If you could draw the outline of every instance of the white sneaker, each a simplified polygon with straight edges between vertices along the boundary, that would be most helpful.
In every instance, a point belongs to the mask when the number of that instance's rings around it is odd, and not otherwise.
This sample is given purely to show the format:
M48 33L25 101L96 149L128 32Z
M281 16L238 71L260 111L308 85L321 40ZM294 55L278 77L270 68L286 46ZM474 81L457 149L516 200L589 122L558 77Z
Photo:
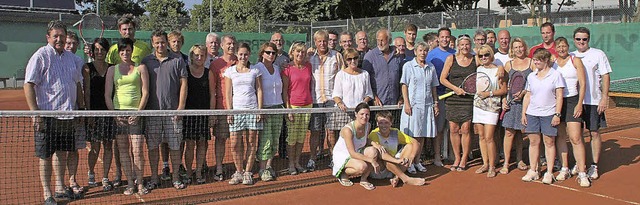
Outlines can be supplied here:
M316 167L314 160L312 160L310 159L307 164L306 166L307 170L311 172L314 171L315 171Z
M542 183L546 184L550 184L553 183L554 179L553 174L549 172L546 172L543 177L542 182Z
M587 177L586 173L582 172L582 174L581 172L577 178L577 180L578 184L582 187L590 187L591 183L589 179L589 177Z
M407 172L409 172L411 174L416 174L417 172L415 166L415 164L410 164L407 170Z
M596 165L591 165L589 169L588 170L587 175L588 175L590 179L594 180L599 178L598 169Z
M526 175L522 177L522 181L529 182L540 179L539 178L539 173L536 171L532 171L534 170L529 169Z
M416 169L420 172L427 172L427 168L426 168L420 163L415 163L414 165Z
M579 166L575 165L574 166L571 170L571 175L577 175L579 172L578 167Z
M561 167L559 174L554 178L558 181L563 181L570 178L571 176L570 172L571 172L567 167L563 167L562 169Z
M232 176L232 177L229 182L229 184L234 185L238 184L242 182L243 182L243 172L240 172L236 171Z

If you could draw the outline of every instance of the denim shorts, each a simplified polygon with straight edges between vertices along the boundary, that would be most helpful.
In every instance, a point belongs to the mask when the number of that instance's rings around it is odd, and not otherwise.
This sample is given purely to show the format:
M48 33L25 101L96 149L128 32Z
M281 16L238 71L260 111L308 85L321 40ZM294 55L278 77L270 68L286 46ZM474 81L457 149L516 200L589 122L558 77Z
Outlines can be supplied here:
M557 127L551 125L551 122L554 116L555 115L545 116L535 116L527 114L526 113L527 124L525 129L525 133L530 134L541 133L546 136L550 136L554 137L557 136Z

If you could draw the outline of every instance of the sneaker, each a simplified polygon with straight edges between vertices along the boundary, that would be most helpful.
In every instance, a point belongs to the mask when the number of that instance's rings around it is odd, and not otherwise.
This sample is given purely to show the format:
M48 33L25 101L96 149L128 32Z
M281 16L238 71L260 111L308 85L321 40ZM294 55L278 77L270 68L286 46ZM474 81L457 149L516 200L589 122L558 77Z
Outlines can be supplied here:
M45 200L44 204L47 205L57 205L57 203L53 197L49 197Z
M410 164L407 170L407 172L409 172L411 174L416 174L417 172L415 166L414 168L414 164L411 165Z
M550 184L553 183L554 179L553 174L549 172L546 172L543 177L542 182L542 183L546 184Z
M584 173L580 173L577 178L577 183L578 181L579 186L584 187L590 187L591 183L590 179L588 178L586 173L582 172Z
M186 168L181 164L179 168L179 175L182 177L187 177Z
M577 175L579 172L578 167L579 166L575 165L574 166L571 170L571 175Z
M236 171L232 176L229 182L229 184L234 185L241 183L243 180L243 176L241 172Z
M161 180L166 181L170 180L171 179L170 168L168 167L164 167L162 170L162 175L160 177Z
M421 163L417 163L413 165L415 166L415 168L420 172L427 172L427 170Z
M95 175L90 173L88 173L88 186L92 188L95 187L97 187L98 186L95 180Z
M540 179L539 178L539 173L536 171L532 171L534 170L529 169L526 175L522 177L522 181L529 182Z
M307 164L306 166L307 170L311 172L314 171L315 171L316 166L314 160L312 160L310 159Z
M276 178L276 171L271 167L267 167L266 170L268 170L271 176L272 180Z
M245 185L253 185L253 173L251 172L244 172L243 176L242 177L242 184Z
M561 168L559 174L554 178L558 181L563 181L570 178L571 176L570 172L571 172L567 167L562 167L564 168Z
M264 169L266 170L261 170L261 172L259 174L261 178L262 181L272 181L273 179L271 172L269 169Z
M598 170L597 165L591 165L589 169L588 170L587 174L591 180L595 180L599 178Z

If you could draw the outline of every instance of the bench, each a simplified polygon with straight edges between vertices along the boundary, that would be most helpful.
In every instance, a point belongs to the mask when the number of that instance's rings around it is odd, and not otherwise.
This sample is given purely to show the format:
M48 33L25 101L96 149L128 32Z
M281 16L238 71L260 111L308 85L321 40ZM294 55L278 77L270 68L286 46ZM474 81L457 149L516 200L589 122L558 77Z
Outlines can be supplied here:
M0 81L4 84L2 84L4 89L5 87L6 89L7 85L6 81L11 78L4 77L0 77Z

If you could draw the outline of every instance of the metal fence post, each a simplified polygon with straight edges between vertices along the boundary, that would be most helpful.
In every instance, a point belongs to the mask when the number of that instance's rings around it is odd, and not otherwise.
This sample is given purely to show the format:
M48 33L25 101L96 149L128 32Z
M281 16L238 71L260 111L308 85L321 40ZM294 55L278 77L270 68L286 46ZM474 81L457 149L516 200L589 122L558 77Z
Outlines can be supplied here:
M349 31L349 18L347 18L346 21L346 31Z
M476 12L477 26L475 27L480 28L480 14L479 10L476 10L477 14Z
M441 20L440 27L448 27L445 25L444 18L444 12L440 12L441 14Z
M387 22L388 20L387 25L387 30L390 31L391 31L391 16L387 16Z
M591 23L595 22L594 21L594 0L591 0Z
M258 33L261 33L261 19L258 19Z

